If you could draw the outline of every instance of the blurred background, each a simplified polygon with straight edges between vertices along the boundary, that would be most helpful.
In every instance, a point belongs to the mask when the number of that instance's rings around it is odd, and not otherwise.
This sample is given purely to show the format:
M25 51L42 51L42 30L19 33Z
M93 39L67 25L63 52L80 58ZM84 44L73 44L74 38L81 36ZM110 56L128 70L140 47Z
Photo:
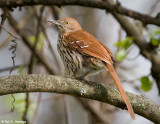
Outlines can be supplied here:
M84 30L88 31L111 50L115 56L117 63L114 65L117 73L122 83L125 90L132 93L145 96L155 103L160 105L160 99L155 81L151 75L151 62L142 56L138 47L133 42L134 38L126 35L126 33L115 18L110 13L103 10L77 6L65 6L61 7L51 6L24 6L26 7L16 8L11 11L5 8L0 10L1 16L1 24L11 33L19 39L14 38L1 28L0 33L0 77L5 76L9 76L10 72L11 71L11 75L35 74L49 74L64 75L64 68L57 50L58 33L56 27L50 24L46 23L46 19L58 19L64 17L72 17L78 20ZM132 121L129 115L128 111L117 108L111 105L91 100L82 99L67 95L44 93L21 93L19 94L14 94L14 99L11 95L1 96L0 99L0 120L26 120L32 124L120 124L118 123L127 124L152 124L152 122L136 114L136 120ZM157 13L160 12L160 0L119 0L122 6L138 12L152 16L156 16ZM144 26L140 21L136 21L128 17L130 21L140 32L148 42L152 39L155 40L160 39L160 28L153 25ZM101 71L98 75L90 76L86 78L100 83L104 83L116 87L108 75L106 71ZM46 67L50 67L52 71L47 71ZM10 112L14 104L14 112ZM14 62L15 60L15 68L12 72ZM30 46L34 46L32 50L31 51ZM43 64L42 60L47 61ZM35 54L38 54L38 60ZM146 85L143 80L147 81ZM3 24L3 20L5 20Z

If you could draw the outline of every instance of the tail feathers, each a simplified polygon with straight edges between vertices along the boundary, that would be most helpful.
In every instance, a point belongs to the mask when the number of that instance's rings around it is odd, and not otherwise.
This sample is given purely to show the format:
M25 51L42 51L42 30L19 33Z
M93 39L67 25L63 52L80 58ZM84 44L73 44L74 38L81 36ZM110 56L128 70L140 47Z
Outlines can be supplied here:
M131 117L134 121L135 118L134 111L133 110L129 100L128 99L128 98L125 92L119 79L112 65L106 64L108 70L110 75L114 81L123 99L127 107Z

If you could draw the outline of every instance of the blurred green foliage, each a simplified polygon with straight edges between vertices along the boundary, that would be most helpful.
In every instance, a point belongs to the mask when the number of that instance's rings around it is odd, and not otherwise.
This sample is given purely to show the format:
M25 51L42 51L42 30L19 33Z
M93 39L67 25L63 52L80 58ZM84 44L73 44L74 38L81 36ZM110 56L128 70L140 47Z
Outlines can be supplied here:
M45 35L43 33L39 33L38 36L38 43L36 47L37 50L42 50L44 45ZM34 35L30 35L28 38L31 43L34 44L36 41L36 36Z
M140 78L141 85L141 89L146 92L151 90L152 88L153 82L146 76L144 76Z
M25 100L26 98L26 94L24 93L20 93L18 94L14 94L15 102L13 104L15 107L14 112L16 113L16 117L14 116L12 117L15 117L11 119L15 120L19 120L18 121L22 120L22 116L25 110L26 101ZM10 109L13 108L12 104L10 104L14 101L13 100L10 95L6 95L8 96L5 96L4 103L5 107ZM34 103L33 100L30 99L29 102L30 103L28 113L28 117L31 118L32 118L33 114L34 114L33 111L34 109L35 111L36 105L35 101ZM24 73L24 68L23 66L19 66L18 69L18 73L21 75L25 74ZM14 124L16 124L15 122Z
M118 51L116 55L116 60L119 62L123 60L126 56L127 55L125 50L123 49L122 49Z
M15 100L15 102L13 103L15 107L14 113L15 112L16 112L17 116L19 119L17 120L21 120L21 118L25 110L25 104L26 106L25 100L26 94L24 93L20 93L18 94L14 94ZM4 103L7 108L11 109L12 108L12 104L10 104L14 101L13 100L10 95L6 95L8 96L5 96ZM34 102L30 99L30 105L28 113L28 117L31 118L32 117L34 113L33 114L33 109L34 111L36 107L36 103Z
M150 41L153 46L158 46L160 43L160 29L155 29L157 30L151 31L153 32L149 34Z
M116 46L126 50L127 49L132 45L134 38L132 37L127 37L122 41L120 41L114 44Z
M134 38L132 37L127 37L122 41L120 41L114 44L116 46L120 48L121 49L117 52L116 56L116 60L119 62L123 60L127 55L126 51L133 43Z
M20 65L18 68L18 74L23 75L24 74L23 69L22 65L21 67Z

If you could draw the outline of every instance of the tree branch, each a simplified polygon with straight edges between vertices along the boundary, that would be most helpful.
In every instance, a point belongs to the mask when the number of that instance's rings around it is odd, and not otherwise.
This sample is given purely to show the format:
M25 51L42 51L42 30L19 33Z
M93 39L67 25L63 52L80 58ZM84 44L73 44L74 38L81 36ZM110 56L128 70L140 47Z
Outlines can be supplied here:
M0 95L5 95L13 93L35 92L47 92L65 94L77 96L90 99L97 100L103 102L105 102L120 108L125 109L126 109L126 106L119 93L118 90L115 89L109 86L100 84L98 83L87 81L81 81L74 79L59 76L45 75L38 75L35 74L31 75L22 75L5 77L1 77L0 80ZM152 121L157 124L160 123L160 107L152 102L148 99L143 96L135 95L130 93L126 93L129 98L133 107L135 113L136 113Z
M25 35L25 33L24 35L22 29L18 27L16 20L12 17L10 13L9 12L9 16L8 19L9 23L20 36L21 38L31 51L33 50L33 45L30 43ZM55 74L55 73L50 64L44 59L45 57L40 51L36 50L35 53L35 54L39 60L46 68L50 74Z
M158 87L159 93L160 96L160 68L159 70L160 66L160 57L158 53L154 50L150 48L149 44L145 39L141 33L139 31L125 16L118 14L114 12L111 12L112 14L117 20L123 28L126 31L127 35L134 37L134 43L139 47L141 55L142 55L146 58L151 61L152 65L151 72L152 75L155 79ZM115 3L111 0L105 0L106 3L110 5L114 4Z
M94 104L89 104L89 101L88 101L84 99L77 98L77 99L83 106L93 117L94 121L95 119L98 124L100 123L101 124L111 124L112 122L113 121L109 118L106 118L106 114L103 114L105 113L100 110L96 110L94 106L92 105Z
M146 24L153 24L159 26L160 26L160 20L156 18L143 14L139 13L129 9L127 9L123 7L119 4L116 4L110 5L103 1L93 0L8 0L1 0L0 3L0 7L12 7L23 6L44 5L55 5L59 6L68 5L74 5L85 6L95 8L105 9L105 10L119 13L139 20Z

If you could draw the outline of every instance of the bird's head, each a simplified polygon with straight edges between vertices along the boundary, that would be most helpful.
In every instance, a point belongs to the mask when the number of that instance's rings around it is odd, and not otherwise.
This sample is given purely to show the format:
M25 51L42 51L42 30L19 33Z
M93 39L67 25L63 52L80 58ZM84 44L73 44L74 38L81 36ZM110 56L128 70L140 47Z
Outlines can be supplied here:
M58 27L59 33L68 33L77 31L82 29L80 25L77 20L73 19L75 18L68 17L64 17L66 18L62 18L56 21L54 20L48 20L46 21L54 24Z

